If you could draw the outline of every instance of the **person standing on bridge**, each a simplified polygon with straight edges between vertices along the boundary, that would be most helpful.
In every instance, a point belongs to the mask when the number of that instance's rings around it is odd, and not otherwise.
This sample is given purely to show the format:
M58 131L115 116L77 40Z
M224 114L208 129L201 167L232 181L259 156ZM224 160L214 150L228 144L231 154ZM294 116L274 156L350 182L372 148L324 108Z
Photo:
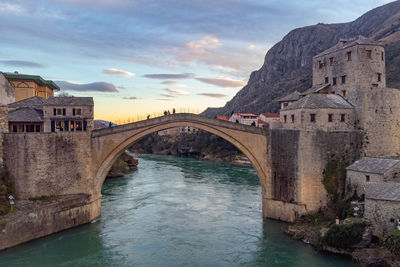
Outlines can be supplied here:
M150 119L150 115L147 115L147 119Z
M176 112L175 108L173 108L173 112L171 113L175 114Z
M164 115L166 116L167 115L167 111L164 111Z
M170 111L168 110L167 114L170 115L171 115Z
M109 125L109 127L112 127L112 122L110 120Z

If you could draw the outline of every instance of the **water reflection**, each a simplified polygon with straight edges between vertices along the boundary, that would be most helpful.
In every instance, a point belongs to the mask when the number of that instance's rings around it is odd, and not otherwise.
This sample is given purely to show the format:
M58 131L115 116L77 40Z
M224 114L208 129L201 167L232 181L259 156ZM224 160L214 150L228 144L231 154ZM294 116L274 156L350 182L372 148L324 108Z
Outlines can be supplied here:
M139 160L139 169L123 178L106 181L103 187L102 216L94 223L59 233L0 253L0 266L11 266L194 266L338 266L352 266L349 260L319 253L302 243L293 240L283 234L284 223L270 220L262 221L261 206L261 192L258 178L254 170L209 162L163 156L144 155Z

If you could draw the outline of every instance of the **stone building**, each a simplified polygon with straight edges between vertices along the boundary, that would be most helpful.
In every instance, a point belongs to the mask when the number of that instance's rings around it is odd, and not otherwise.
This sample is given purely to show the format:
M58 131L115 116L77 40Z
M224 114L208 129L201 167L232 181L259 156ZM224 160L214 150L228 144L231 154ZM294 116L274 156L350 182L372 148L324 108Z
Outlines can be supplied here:
M400 182L400 160L385 158L379 158L363 157L352 164L346 168L347 174L347 187L350 194L353 194L355 191L360 196L365 193L366 188L368 184L373 184L386 182L390 181L395 182Z
M14 89L15 95L15 101L18 101L32 97L38 96L46 99L54 96L54 91L59 91L60 89L54 82L49 80L45 80L41 77L37 75L20 74L17 72L13 73L1 73L8 81Z
M43 106L44 132L80 131L89 131L93 130L94 106L93 97L54 97L46 100Z
M93 99L90 97L55 97L47 99L39 97L33 97L12 103L8 105L8 128L9 132L51 132L74 131L91 131L94 127L93 117L94 119Z
M315 94L329 94L340 95L354 106L354 123L353 128L361 131L364 136L363 151L365 155L373 157L396 156L400 151L400 102L400 89L386 88L385 49L381 44L364 37L360 36L352 39L341 39L337 45L313 57L313 81L312 88L302 93L300 97L306 97ZM280 100L283 112L289 106L297 103L292 101L285 102L285 97ZM289 124L283 123L284 127L295 128L296 124L290 124L291 118L287 117Z
M300 92L296 91L294 91L294 92L277 100L281 105L281 109L285 108L286 107L290 104L295 102L301 98L302 94Z
M366 188L364 217L374 226L373 231L374 236L380 236L388 233L394 230L398 224L400 219L400 183L385 182L383 183L372 183L368 184Z
M298 129L303 130L314 130L337 131L345 131L354 129L355 118L354 113L354 106L340 95L326 94L318 94L312 93L289 105L281 110L280 115L280 119L284 128Z
M258 116L254 114L248 113L234 113L229 119L230 122L238 123L242 124L249 125L257 126Z
M9 114L8 119L8 124L9 132L43 132L43 126L44 122L43 115L43 105L46 99L39 97L33 97L15 102L8 105Z

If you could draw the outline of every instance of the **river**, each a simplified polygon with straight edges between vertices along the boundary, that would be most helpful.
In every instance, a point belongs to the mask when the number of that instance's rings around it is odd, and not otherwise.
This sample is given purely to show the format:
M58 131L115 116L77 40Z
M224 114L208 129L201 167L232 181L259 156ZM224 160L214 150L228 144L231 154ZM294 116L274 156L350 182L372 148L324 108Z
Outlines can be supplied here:
M121 178L108 180L103 184L102 216L92 223L71 229L0 252L0 266L165 266L342 266L353 266L350 259L318 252L302 242L293 240L282 232L286 224L278 221L262 219L261 204L261 187L256 173L253 169L205 161L167 156L143 155L139 158L139 169Z

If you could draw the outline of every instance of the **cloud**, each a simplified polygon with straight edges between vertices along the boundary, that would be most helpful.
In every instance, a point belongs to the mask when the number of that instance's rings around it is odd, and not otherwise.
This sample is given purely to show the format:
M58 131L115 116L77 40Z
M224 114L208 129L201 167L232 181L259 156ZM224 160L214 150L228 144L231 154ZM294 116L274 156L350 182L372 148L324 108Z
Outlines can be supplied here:
M4 65L16 67L26 67L37 68L41 68L46 67L42 64L30 61L16 60L0 60L0 63Z
M127 71L113 68L108 68L110 69L105 69L104 68L103 73L111 75L115 75L124 76L130 77L131 76L135 76L135 74Z
M218 77L214 78L197 78L195 79L201 82L214 85L225 88L239 88L244 86L245 84L245 82L224 77Z
M162 99L157 99L155 100L166 101L175 101L173 99L169 99L161 98Z
M174 81L164 81L160 83L162 84L171 86L180 87L186 87L186 85L179 83L178 83Z
M113 84L104 82L98 82L83 84L78 84L65 81L55 81L55 83L59 86L61 90L65 91L69 91L96 92L119 92Z
M128 100L135 100L140 99L134 96L126 96L128 97L123 97L123 99Z
M180 74L147 74L143 75L144 77L152 79L160 79L164 80L173 79L187 79L194 78L195 76L195 74L191 73L182 73Z
M228 95L215 93L198 93L197 95L205 96L209 97L218 98L225 98L229 97Z
M0 12L10 13L14 13L17 14L26 12L26 9L19 5L7 3L4 3L0 2Z
M174 95L168 94L163 93L159 94L164 97L170 98L174 98L178 96Z
M186 95L189 94L185 91L177 89L172 89L166 88L163 90L169 93L169 94L178 95Z

